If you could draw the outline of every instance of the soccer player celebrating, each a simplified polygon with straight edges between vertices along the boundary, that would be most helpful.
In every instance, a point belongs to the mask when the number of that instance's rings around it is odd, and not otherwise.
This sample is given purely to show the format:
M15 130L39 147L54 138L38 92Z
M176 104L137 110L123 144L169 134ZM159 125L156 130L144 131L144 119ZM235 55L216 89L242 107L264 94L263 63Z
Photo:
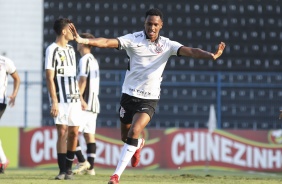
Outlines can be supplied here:
M149 122L153 115L158 102L160 98L160 86L162 79L162 74L168 59L172 55L192 57L202 59L210 59L215 60L220 57L225 47L223 42L219 43L218 49L214 54L197 48L193 48L185 46L175 41L172 41L168 38L161 36L159 33L163 26L163 13L158 9L153 8L146 12L145 19L144 30L112 39L102 38L85 39L79 36L74 25L70 24L70 29L78 43L88 44L96 47L105 48L125 49L129 59L129 63L122 88L122 95L120 103L120 115L122 140L124 144L116 170L110 178L108 184L119 184L120 177L130 160L133 167L138 165L140 158L140 152L145 142L143 138L139 138L140 134Z

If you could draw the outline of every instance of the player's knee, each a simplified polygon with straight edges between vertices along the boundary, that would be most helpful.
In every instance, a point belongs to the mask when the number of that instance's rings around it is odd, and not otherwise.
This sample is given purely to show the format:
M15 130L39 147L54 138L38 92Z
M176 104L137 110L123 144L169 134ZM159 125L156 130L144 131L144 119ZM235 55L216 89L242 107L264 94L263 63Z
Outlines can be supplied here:
M78 132L76 131L71 131L68 133L68 137L72 138L73 139L77 139L78 137Z
M62 129L58 131L58 138L60 139L61 138L62 139L67 137L68 131L64 129Z
M142 129L138 127L134 127L129 131L131 132L129 132L132 137L139 137L140 134L142 130L140 130Z

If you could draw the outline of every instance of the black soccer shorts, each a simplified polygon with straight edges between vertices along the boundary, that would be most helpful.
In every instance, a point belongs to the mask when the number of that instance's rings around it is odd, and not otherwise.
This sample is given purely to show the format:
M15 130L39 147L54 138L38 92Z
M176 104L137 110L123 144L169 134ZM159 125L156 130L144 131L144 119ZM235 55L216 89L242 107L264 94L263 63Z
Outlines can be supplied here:
M119 111L120 121L125 124L131 124L133 119L134 114L138 112L142 112L146 113L150 116L151 120L155 112L156 107L158 103L159 99L143 99L128 95L128 94L123 93L121 98Z
M5 111L7 105L2 103L0 103L0 120L2 116Z

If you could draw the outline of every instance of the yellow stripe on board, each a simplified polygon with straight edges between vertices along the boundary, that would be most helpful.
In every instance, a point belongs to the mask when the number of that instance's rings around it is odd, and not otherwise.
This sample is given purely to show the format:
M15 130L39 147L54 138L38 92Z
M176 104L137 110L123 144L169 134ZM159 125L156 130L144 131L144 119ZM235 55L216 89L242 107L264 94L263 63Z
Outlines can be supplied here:
M2 146L4 150L6 156L9 161L9 163L8 167L11 168L16 168L18 167L19 159L18 161L19 147L19 128L17 127L1 127L0 130L0 138L2 142Z

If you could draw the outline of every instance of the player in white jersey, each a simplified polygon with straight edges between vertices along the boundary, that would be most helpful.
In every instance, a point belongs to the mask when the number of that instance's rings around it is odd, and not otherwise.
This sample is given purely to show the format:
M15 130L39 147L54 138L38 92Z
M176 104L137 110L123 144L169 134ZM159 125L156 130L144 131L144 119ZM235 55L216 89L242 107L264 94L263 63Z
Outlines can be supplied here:
M12 107L15 105L15 101L17 96L20 84L20 78L16 70L16 68L13 61L10 59L6 57L0 55L0 120L7 107L8 97L11 98L10 99L8 104ZM1 136L0 139L0 174L4 173L4 169L7 167L8 161L4 152L1 141ZM13 92L8 96L7 95L8 75L10 75L13 79Z
M78 84L76 77L76 73L77 69L76 64L76 58L74 48L67 43L73 39L73 36L67 26L72 22L68 19L64 18L60 18L55 21L53 28L56 34L57 34L55 42L48 46L46 50L45 61L46 81L49 94L51 108L50 113L53 118L56 125L58 135L57 146L58 165L60 170L58 175L54 178L59 180L66 179L72 179L72 166L76 149L78 136L78 131L81 121L82 109L87 108L87 104L81 102L81 97Z
M114 173L110 178L109 184L118 184L120 177L130 160L133 167L137 166L139 162L141 149L144 145L144 138L139 138L140 134L152 118L160 96L160 86L162 79L162 74L168 59L172 55L192 57L202 59L211 59L215 60L220 57L226 45L222 42L218 45L218 49L214 54L197 48L188 47L160 35L159 32L162 28L163 24L163 15L161 11L157 9L151 9L146 12L145 19L144 30L113 39L102 38L86 39L79 36L74 25L70 24L70 28L77 42L91 45L96 47L105 48L116 48L125 50L129 58L129 64L122 88L122 92L120 112L121 128L122 141L125 143L121 153L118 165Z
M81 148L78 143L76 154L78 161L77 168L72 173L78 174L82 174L95 175L94 164L95 159L96 155L96 144L95 140L96 124L97 117L100 110L100 106L98 97L99 93L100 78L98 62L91 52L92 46L78 43L77 46L77 50L80 54L81 58L79 61L79 87L84 99L88 105L88 108L84 112L83 117L84 122L84 126L80 126L79 131L83 133L87 146L87 162L82 153ZM83 38L94 38L93 34L87 33L83 33L79 35Z

